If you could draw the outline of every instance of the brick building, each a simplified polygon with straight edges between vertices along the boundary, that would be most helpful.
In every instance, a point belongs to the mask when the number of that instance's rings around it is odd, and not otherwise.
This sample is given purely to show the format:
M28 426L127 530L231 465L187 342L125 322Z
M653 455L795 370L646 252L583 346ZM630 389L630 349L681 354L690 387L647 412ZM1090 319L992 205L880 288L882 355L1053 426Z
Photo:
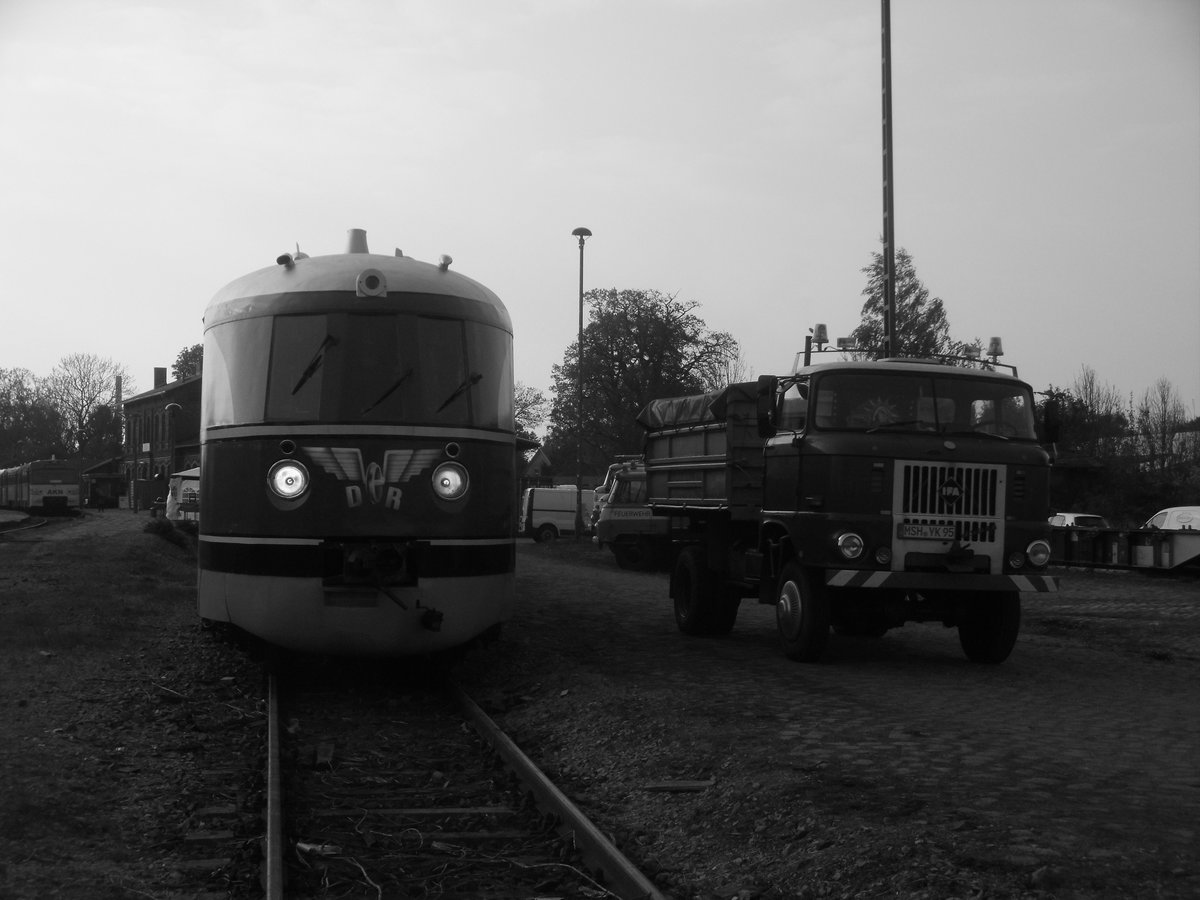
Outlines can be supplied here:
M135 510L148 508L153 502L166 496L168 477L172 473L199 466L200 460L199 437L201 391L201 376L197 375L167 383L167 368L155 367L154 372L154 388L124 400L125 434L123 467L129 505Z

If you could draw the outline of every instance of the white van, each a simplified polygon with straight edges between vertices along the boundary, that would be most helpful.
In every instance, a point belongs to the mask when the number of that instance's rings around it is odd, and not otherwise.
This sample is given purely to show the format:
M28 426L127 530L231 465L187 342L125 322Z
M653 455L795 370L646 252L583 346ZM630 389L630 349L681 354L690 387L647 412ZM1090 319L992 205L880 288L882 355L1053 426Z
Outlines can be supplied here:
M522 495L517 533L540 542L553 541L563 534L574 534L575 527L578 491L575 486L568 485L549 488L527 488ZM593 490L584 490L583 495L583 520L585 529L590 520L594 497Z
M1193 530L1200 529L1200 507L1192 506L1188 507L1174 507L1161 510L1149 519L1141 528L1145 529L1172 530Z

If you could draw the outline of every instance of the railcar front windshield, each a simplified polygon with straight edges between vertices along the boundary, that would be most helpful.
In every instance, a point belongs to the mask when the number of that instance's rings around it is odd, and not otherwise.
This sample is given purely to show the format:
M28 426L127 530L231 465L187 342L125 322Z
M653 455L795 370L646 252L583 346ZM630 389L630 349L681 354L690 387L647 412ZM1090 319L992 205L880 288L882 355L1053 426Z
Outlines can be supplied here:
M295 422L390 423L513 429L511 337L505 330L477 322L417 314L337 313L282 315L215 325L206 333L204 409L205 426Z
M847 371L826 373L816 378L808 397L808 425L819 430L890 431L989 436L1001 439L1036 439L1032 398L1027 385L1006 379L974 378L913 373Z

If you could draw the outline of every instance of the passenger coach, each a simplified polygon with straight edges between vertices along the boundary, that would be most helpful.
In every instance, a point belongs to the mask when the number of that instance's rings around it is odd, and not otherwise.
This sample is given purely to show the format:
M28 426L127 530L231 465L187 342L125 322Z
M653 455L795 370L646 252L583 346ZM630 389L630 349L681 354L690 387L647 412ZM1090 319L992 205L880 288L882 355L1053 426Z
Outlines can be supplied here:
M311 258L298 251L229 284L212 299L205 313L201 443L198 610L202 617L233 624L269 642L295 650L348 655L398 656L431 652L463 644L498 626L511 612L514 593L515 452L511 321L501 300L483 284L451 271L449 256L436 266L404 257L369 254L364 231L353 229L346 253Z

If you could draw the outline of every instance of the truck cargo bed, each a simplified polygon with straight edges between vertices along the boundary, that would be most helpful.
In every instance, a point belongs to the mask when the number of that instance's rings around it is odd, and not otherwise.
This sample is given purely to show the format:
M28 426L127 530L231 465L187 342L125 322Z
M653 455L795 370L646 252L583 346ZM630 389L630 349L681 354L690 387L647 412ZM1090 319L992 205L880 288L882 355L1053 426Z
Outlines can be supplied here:
M756 431L756 383L742 383L708 394L653 401L639 414L639 421L646 429L645 461L648 504L657 511L704 510L727 510L733 519L755 519L762 512L763 440Z

